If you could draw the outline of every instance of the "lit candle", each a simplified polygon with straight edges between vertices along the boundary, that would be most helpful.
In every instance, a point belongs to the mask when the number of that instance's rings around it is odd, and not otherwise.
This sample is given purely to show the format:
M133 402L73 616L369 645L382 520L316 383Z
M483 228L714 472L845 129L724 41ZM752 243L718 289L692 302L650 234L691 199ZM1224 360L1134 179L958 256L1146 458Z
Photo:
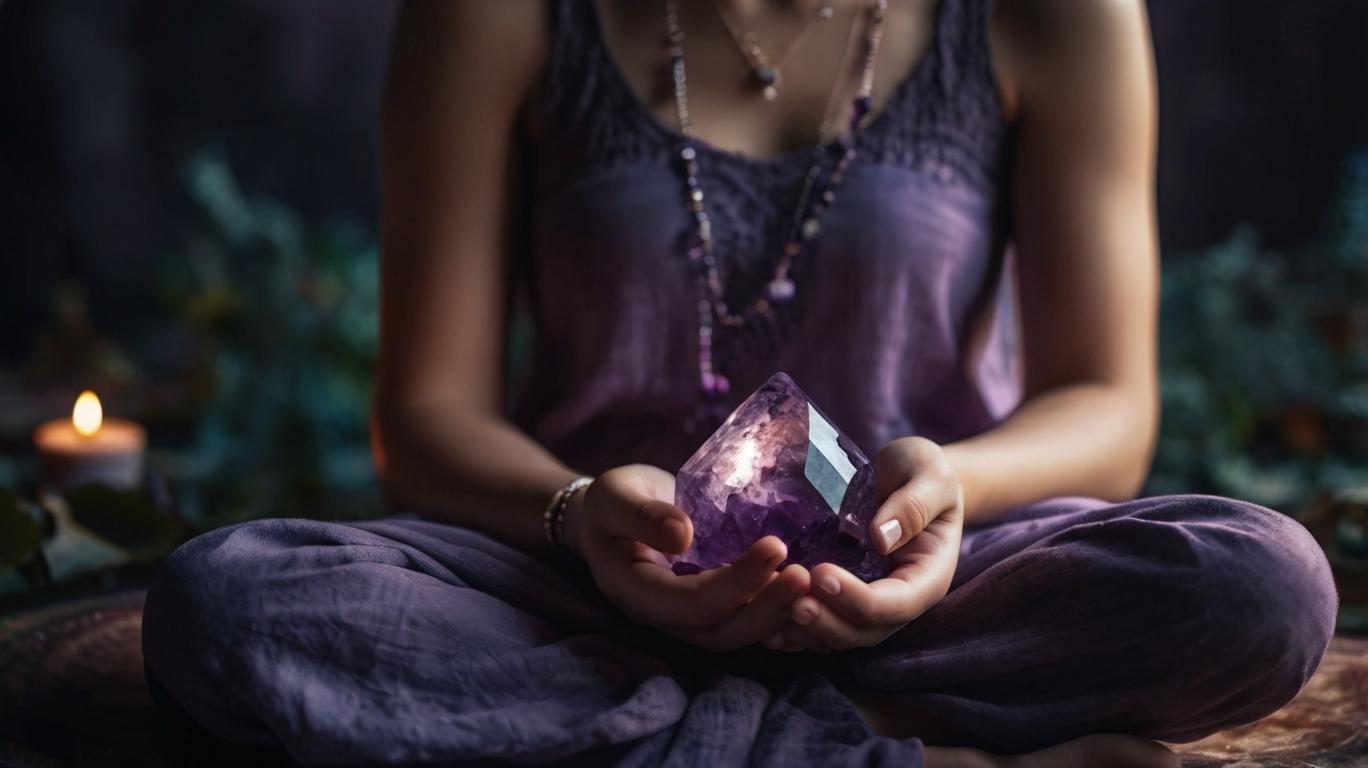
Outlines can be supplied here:
M142 427L130 421L104 417L101 404L94 392L87 391L78 396L70 419L57 419L43 423L35 431L34 440L39 451L43 485L58 489L75 487L88 483L100 483L119 489L137 488L142 483L146 435Z

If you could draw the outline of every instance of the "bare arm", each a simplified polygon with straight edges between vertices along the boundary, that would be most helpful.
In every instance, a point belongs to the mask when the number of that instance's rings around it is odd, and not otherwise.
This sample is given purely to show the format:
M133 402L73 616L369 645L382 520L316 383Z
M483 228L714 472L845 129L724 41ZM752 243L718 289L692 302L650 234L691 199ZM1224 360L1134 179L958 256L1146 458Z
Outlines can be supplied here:
M1076 494L1118 499L1136 493L1147 469L1156 427L1157 238L1154 221L1155 92L1151 51L1141 0L1000 0L993 41L1007 108L1019 118L1013 188L1026 373L1025 401L1002 425L979 436L943 447L919 437L894 440L874 459L879 508L870 526L871 540L894 564L890 577L866 584L833 564L820 564L812 570L813 593L794 602L790 624L767 642L772 647L815 650L854 648L877 644L943 598L952 584L965 522L988 522L1005 510L1050 496Z
M999 68L1019 121L1013 192L1026 381L1024 404L998 428L945 449L964 486L967 521L983 522L1014 506L1057 495L1088 495L1116 501L1136 494L1147 471L1157 426L1156 347L1157 295L1157 238L1154 197L1157 94L1148 26L1141 0L1010 0L1000 3L993 33Z
M516 187L520 112L544 65L546 43L543 3L527 0L476 3L410 0L400 12L383 112L383 169L381 339L373 418L374 451L384 489L392 501L435 517L472 527L531 551L542 545L541 512L553 493L576 475L503 418L503 400L510 235L520 223Z
M374 451L384 490L392 500L435 518L471 527L531 552L544 549L541 511L554 493L576 475L502 417L510 234L521 224L517 200L519 114L545 62L545 24L542 0L467 2L408 0L401 11L384 110L384 156L381 345L373 418ZM583 556L601 590L631 618L707 648L725 650L761 641L783 626L792 603L809 588L809 573L799 565L775 573L788 550L772 535L756 543L733 564L698 575L675 576L661 554L682 552L691 544L692 523L673 503L674 476L657 468L635 465L608 470L575 496L565 514L567 545Z

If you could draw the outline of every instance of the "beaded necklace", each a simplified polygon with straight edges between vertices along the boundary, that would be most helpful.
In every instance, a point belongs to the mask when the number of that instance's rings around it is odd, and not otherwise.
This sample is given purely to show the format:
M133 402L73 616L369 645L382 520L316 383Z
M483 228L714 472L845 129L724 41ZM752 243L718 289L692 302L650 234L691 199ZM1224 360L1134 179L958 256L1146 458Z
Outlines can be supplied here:
M666 0L666 37L670 56L679 133L678 155L684 177L686 206L695 225L694 242L687 250L688 259L698 266L698 324L700 388L707 399L717 399L729 393L730 381L715 369L712 353L714 319L723 326L739 327L757 316L769 315L771 305L790 301L797 290L789 269L820 232L820 216L835 199L835 192L857 154L851 138L871 109L873 80L887 0L873 0L868 8L869 18L860 86L854 98L845 135L831 139L830 107L839 89L839 74L822 119L819 142L813 149L813 162L803 180L787 238L775 266L774 273L762 295L734 314L726 304L724 288L718 270L711 224L704 202L704 194L699 182L698 147L688 109L683 32L678 20L678 0ZM844 72L850 40L839 71Z

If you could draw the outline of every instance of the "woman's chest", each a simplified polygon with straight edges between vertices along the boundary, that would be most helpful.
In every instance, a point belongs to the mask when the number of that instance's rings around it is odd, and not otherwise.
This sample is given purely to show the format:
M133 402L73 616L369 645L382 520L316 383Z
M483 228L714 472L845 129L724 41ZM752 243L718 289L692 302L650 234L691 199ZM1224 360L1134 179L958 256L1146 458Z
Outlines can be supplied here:
M1000 241L999 210L994 196L974 187L903 168L857 163L822 217L820 234L805 244L792 269L803 312L863 317L870 326L909 310L938 324L958 327L991 272ZM689 252L695 229L682 179L671 169L646 162L578 179L537 200L533 214L533 287L541 313L571 324L584 315L606 324L632 316L643 334L661 333L674 325L687 330L698 298L698 269ZM716 156L712 174L700 174L710 207L710 224L724 292L733 303L745 303L765 289L784 248L803 169L759 171Z

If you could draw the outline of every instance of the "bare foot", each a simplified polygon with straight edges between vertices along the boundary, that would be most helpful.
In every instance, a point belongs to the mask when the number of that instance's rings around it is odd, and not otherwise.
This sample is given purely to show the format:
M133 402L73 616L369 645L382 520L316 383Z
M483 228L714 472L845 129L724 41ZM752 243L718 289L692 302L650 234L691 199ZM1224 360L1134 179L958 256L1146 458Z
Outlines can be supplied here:
M1180 760L1174 753L1156 742L1138 737L1113 735L1090 735L1031 753L1010 756L996 755L972 749L927 747L924 753L924 768L1179 768Z

